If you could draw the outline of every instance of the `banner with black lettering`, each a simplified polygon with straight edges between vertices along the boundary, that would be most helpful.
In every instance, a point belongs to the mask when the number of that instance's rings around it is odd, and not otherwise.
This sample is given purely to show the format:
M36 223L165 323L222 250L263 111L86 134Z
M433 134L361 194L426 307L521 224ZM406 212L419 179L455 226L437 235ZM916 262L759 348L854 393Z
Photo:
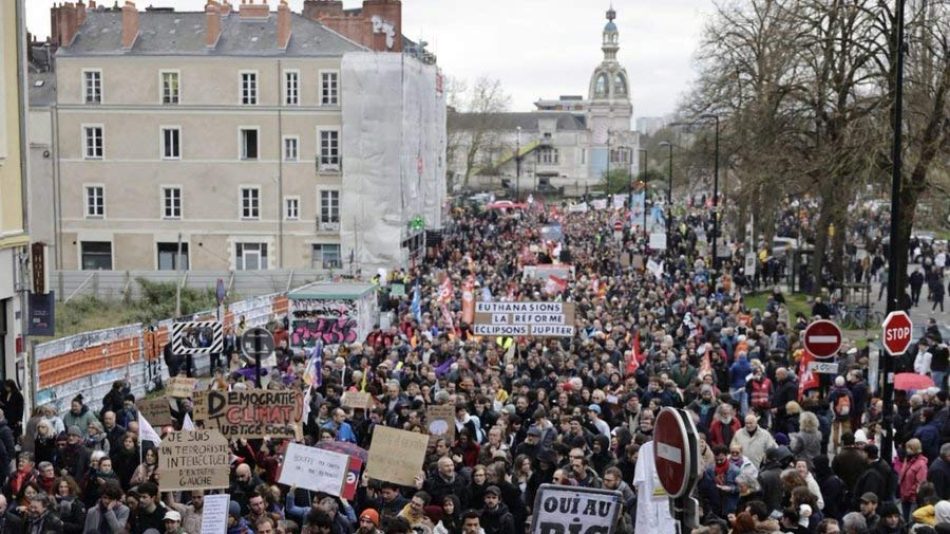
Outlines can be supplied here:
M613 534L618 516L622 508L622 494L618 491L547 484L542 484L536 494L531 530L531 534Z

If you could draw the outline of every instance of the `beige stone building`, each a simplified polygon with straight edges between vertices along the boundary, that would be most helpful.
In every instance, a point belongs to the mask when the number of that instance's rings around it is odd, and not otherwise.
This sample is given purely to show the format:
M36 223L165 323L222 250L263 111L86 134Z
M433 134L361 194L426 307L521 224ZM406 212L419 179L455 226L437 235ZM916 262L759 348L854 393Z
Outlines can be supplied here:
M55 85L52 96L32 102L32 121L40 125L32 142L34 162L49 170L51 184L32 195L35 203L51 200L46 221L36 224L50 235L56 266L66 270L84 269L147 270L168 269L229 270L339 268L344 258L340 248L341 182L343 165L340 67L343 54L367 49L320 24L291 12L283 1L273 12L267 4L243 3L236 7L211 1L204 12L140 11L129 1L119 11L67 3L53 10L53 40L60 45L55 57L55 73L38 76ZM34 85L35 94L45 90Z

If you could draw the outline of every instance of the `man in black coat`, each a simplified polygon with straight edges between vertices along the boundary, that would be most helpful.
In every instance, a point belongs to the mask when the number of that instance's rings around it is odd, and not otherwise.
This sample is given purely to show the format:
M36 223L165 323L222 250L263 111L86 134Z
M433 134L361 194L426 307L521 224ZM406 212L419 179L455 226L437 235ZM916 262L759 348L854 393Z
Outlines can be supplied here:
M919 300L921 292L925 279L923 273L921 273L919 268L915 268L914 272L910 275L909 280L911 291L911 299L914 307L919 306Z
M867 467L858 478L851 495L851 509L859 509L862 496L867 493L874 493L883 501L893 500L896 481L896 475L888 464L880 460L878 447L874 445L867 445L864 449L867 456Z
M21 532L23 527L23 522L19 517L8 510L8 501L4 495L0 494L0 532Z
M514 534L522 530L516 530L513 516L505 504L501 502L501 490L496 486L492 485L487 488L484 498L485 500L485 507L481 513L481 524L484 530L485 534Z
M768 449L758 478L762 491L763 498L770 511L781 510L784 492L781 477L782 471L792 463L794 456L788 448L783 446Z
M934 484L937 495L941 500L946 500L950 499L950 443L944 443L940 449L940 456L933 462L928 470L927 480Z

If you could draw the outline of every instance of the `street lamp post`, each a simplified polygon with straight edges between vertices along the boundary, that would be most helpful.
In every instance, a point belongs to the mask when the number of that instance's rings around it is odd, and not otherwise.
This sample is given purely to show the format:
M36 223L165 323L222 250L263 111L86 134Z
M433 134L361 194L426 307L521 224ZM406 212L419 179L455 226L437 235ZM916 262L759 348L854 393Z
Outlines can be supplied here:
M516 165L515 201L520 200L520 184L521 164L520 141L522 127L518 126L517 128L516 149L515 157Z
M674 145L668 141L663 141L658 145L662 147L667 147L669 151L668 168L667 208L668 211L666 221L666 226L667 240L669 241L671 233L672 211L672 200L673 178L673 149Z
M647 230L647 211L646 207L647 189L648 151L644 148L639 148L638 150L642 155L642 161L643 161L641 174L642 178L643 190L643 233L645 239L648 235Z
M720 143L720 120L718 114L703 114L699 118L715 120L715 152L714 175L713 210L714 219L713 222L713 237L712 250L713 256L712 263L714 278L713 277L714 284L718 271L718 247L719 225L718 199L719 177Z

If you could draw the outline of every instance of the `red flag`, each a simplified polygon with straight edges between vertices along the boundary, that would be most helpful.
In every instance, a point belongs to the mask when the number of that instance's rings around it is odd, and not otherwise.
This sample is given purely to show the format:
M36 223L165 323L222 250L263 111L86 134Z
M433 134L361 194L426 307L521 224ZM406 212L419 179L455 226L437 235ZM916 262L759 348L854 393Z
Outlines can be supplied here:
M630 351L627 353L625 369L625 376L633 375L643 362L643 356L641 352L639 340L639 331L634 336Z
M808 367L809 363L815 358L809 351L802 349L802 356L799 365L799 379L798 400L801 401L806 390L819 387L820 384L818 375L814 373Z

